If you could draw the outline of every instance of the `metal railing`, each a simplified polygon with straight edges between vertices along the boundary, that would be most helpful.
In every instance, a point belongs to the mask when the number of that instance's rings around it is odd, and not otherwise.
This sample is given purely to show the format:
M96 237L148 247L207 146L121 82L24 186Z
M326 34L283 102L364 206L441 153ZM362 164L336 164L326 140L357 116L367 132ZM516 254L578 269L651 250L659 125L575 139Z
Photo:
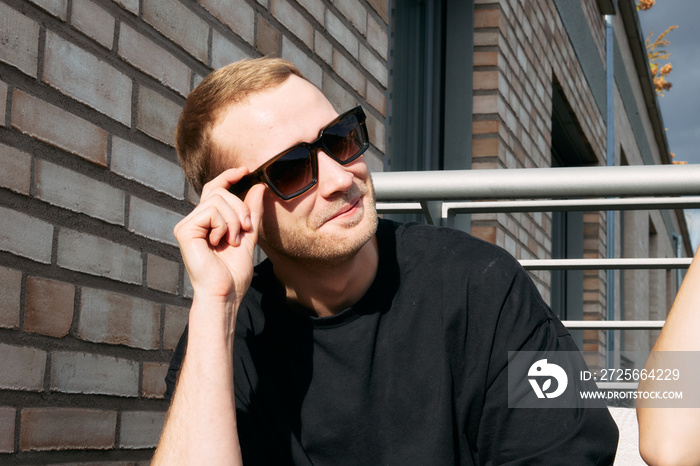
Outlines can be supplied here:
M468 213L627 210L648 210L700 208L700 165L659 165L655 166L635 166L511 169L402 172L383 172L373 173L379 213L422 213L430 224L452 225L456 214ZM528 270L682 269L690 266L691 258L603 258L599 259L536 259L520 260L521 265ZM660 329L665 321L609 321L563 321L568 328L609 330Z

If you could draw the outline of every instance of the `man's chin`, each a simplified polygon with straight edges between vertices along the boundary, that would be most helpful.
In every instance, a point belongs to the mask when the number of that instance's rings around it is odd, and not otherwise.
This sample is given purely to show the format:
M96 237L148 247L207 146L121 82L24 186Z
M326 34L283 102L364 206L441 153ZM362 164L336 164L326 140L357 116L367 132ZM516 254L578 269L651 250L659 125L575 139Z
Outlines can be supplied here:
M330 221L325 223L318 229L308 235L294 234L284 235L284 239L277 237L268 237L261 233L260 243L263 250L274 263L275 257L283 257L289 260L307 264L315 263L322 264L335 264L350 261L368 241L373 237L376 232L378 221L376 213L373 209L369 209L354 222L340 222Z

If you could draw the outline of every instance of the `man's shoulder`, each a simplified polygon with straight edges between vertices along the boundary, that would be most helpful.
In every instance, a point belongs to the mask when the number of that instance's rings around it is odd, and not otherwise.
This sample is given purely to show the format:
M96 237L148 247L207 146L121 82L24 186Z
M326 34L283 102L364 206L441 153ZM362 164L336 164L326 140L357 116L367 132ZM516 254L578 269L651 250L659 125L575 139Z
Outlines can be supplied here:
M387 220L381 220L380 225L385 237L391 235L399 259L405 258L412 261L421 261L436 262L444 267L466 267L477 272L485 272L495 268L502 272L506 270L512 273L522 270L519 263L512 255L499 246L476 237L466 232L451 228L420 223L399 223Z

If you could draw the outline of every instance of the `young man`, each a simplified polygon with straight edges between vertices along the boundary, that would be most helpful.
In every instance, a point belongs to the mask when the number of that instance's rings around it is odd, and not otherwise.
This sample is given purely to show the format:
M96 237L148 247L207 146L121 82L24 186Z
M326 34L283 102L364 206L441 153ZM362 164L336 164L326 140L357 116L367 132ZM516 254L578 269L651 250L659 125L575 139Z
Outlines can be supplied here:
M153 464L470 464L534 462L540 464L611 464L618 433L605 409L508 409L506 364L509 350L577 349L567 332L551 313L518 263L498 248L455 230L377 221L371 177L362 156L369 144L361 108L338 115L326 98L289 63L275 58L237 62L208 76L189 97L178 126L177 149L188 178L201 193L200 205L174 229L194 291L188 327L170 367L169 395L179 369L173 400ZM269 258L253 270L254 248L258 243Z

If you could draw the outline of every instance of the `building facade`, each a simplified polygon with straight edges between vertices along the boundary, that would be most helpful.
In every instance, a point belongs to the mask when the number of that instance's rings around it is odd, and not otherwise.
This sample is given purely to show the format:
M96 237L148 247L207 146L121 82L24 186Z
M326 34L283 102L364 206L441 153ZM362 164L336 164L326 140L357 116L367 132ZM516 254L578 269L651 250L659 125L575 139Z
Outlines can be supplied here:
M0 0L0 463L71 463L148 464L168 407L162 396L168 361L186 323L192 291L171 229L198 201L176 162L173 132L186 96L211 70L241 58L271 55L292 60L340 111L363 104L372 145L365 158L371 170L522 168L605 164L609 121L614 121L615 164L670 164L662 122L651 83L633 3L629 0L537 1L291 0ZM603 257L606 250L606 213L483 214L460 217L457 226L501 246L519 258ZM690 254L687 229L681 212L631 212L616 215L618 255L673 257L678 243L686 256ZM565 274L532 272L537 287L562 317L570 319L603 319L606 315L606 274L589 271ZM616 276L616 318L664 318L678 283L673 271L626 271ZM605 14L612 14L614 37L614 112L607 114ZM608 344L604 332L588 331L580 336L583 349L604 353ZM642 332L618 337L628 348L648 349L653 334Z

